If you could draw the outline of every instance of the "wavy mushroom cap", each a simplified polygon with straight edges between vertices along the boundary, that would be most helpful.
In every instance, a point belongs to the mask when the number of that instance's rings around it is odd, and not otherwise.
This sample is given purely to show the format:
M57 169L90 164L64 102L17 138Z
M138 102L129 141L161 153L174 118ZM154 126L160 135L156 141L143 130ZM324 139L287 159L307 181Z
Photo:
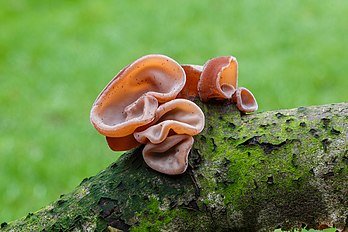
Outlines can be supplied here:
M203 68L202 74L198 84L198 89L199 95L202 101L206 102L211 99L221 100L230 99L235 91L237 87L238 69L238 64L236 58L232 56L221 56L207 61Z
M186 82L184 87L178 95L177 98L192 99L199 96L198 91L198 84L203 68L203 66L197 65L187 64L183 64L185 65L181 65L185 72L186 76Z
M147 55L135 61L126 67L114 77L97 98L92 107L90 118L92 123L99 133L109 137L122 137L133 133L135 129L151 122L154 118L154 114L159 104L176 98L177 94L181 91L185 84L186 79L184 70L177 62L167 56L159 55Z
M252 112L257 110L258 109L258 105L256 100L253 94L247 88L241 87L237 89L233 96L232 100L236 105L239 110L246 113Z
M91 115L91 121L100 134L111 137L121 137L129 135L133 133L135 129L151 122L154 118L158 103L157 99L151 96L144 95L129 105L120 107L120 105L114 105L99 114L98 113L99 110L98 107L93 107Z
M143 156L144 160L148 166L157 171L165 174L172 175L176 175L184 173L186 171L188 164L188 156L194 141L193 136L185 135L174 135L169 137L161 143L157 144L147 143L143 150Z
M184 99L176 99L163 104L156 110L155 118L151 126L144 130L139 132L135 132L134 135L135 139L140 143L145 143L149 142L155 144L161 143L166 139L168 135L173 134L178 134L195 135L199 133L203 130L205 121L204 113L202 111L196 104L188 100Z

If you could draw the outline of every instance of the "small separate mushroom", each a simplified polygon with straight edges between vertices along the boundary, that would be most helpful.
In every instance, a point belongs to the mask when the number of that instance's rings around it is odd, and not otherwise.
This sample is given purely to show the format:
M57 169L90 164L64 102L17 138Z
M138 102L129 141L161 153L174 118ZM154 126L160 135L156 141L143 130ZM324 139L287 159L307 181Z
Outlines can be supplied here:
M203 68L203 69L198 85L198 89L199 95L202 101L206 102L211 99L221 100L230 99L234 93L237 87L238 69L238 64L236 58L232 56L221 56L207 61Z
M237 89L233 96L232 100L236 105L239 110L246 113L252 112L257 110L258 109L258 105L254 96L249 90L243 87L241 87Z
M203 130L205 121L204 118L204 114L200 108L194 103L188 100L184 99L176 99L163 104L156 110L155 118L151 126L144 130L139 132L135 132L134 136L137 141L144 144L148 142L155 144L163 142L167 137L170 133L175 134L197 135L199 133Z
M188 164L188 155L190 151L193 144L194 140L192 136L186 135L174 135L169 137L161 143L157 144L147 143L143 150L143 154L144 160L148 166L157 171L165 174L172 175L176 175L181 174L186 171Z
M178 95L177 98L192 99L199 96L198 91L198 84L203 68L203 66L198 65L184 64L186 65L181 65L185 72L186 76L186 82L184 87Z

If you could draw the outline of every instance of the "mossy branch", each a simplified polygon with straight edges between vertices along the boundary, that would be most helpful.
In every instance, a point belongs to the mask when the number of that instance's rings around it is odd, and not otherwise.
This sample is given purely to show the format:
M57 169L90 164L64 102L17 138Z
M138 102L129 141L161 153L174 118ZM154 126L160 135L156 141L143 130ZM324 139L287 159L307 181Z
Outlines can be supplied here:
M348 228L348 103L336 104L266 112L250 115L242 115L231 105L204 104L197 102L206 115L206 126L203 132L195 138L195 142L189 158L189 169L181 176L168 176L154 171L147 167L142 158L140 147L124 154L119 160L97 175L84 180L73 192L62 196L55 202L37 212L28 214L26 217L10 223L2 223L1 231L119 231L268 231L277 228L291 229L306 226L314 228L323 224L341 229Z

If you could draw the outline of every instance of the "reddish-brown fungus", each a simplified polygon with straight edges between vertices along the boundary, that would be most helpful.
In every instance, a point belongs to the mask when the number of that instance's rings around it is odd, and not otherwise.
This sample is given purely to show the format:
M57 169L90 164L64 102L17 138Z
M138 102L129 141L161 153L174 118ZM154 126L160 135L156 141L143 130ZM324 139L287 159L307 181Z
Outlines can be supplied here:
M184 87L178 95L177 98L194 99L194 98L199 96L198 91L198 84L203 68L203 66L197 65L186 64L181 66L184 70L186 75L186 82Z
M141 58L126 67L114 77L97 98L92 108L90 117L92 123L99 132L106 136L107 143L112 150L119 151L128 150L141 144L145 144L143 151L143 156L146 163L155 170L170 175L182 174L187 169L189 152L193 144L193 136L201 132L204 126L204 114L198 106L187 99L193 99L198 96L205 102L211 99L221 100L232 99L240 111L251 112L257 109L257 103L252 93L245 88L237 88L238 80L238 67L237 60L231 56L225 56L212 59L206 62L205 66L191 65L180 65L169 57L161 55L149 55Z
M130 135L122 137L106 137L107 143L111 150L116 151L124 151L129 150L141 144L134 138L133 134L130 134Z
M176 175L181 174L186 171L188 164L188 155L190 151L193 144L194 140L192 136L186 135L174 135L169 137L161 143L157 144L147 143L143 150L143 155L144 159L148 166L157 171L165 174L172 175Z
M258 109L258 105L256 100L253 94L247 89L243 87L241 87L237 89L233 96L232 100L236 105L239 110L247 113L255 111Z
M163 142L167 137L170 132L177 134L195 135L199 133L203 130L204 126L204 115L201 109L197 105L190 101L185 99L176 99L163 104L156 110L155 118L151 126L146 129L142 131L136 132L134 134L135 139L139 142L144 144L148 142L155 144Z
M132 134L138 128L151 123L155 116L155 112L160 104L175 99L177 95L185 85L186 77L183 69L177 62L166 56L160 55L147 55L135 61L126 67L114 77L97 98L92 107L90 118L92 123L98 132L108 137L119 138L126 137ZM109 138L108 141L112 141L112 145L116 144L115 140Z
M198 89L199 95L202 101L206 102L211 99L221 100L230 99L235 91L237 87L238 69L238 64L236 59L232 56L221 56L207 61L203 68L203 69L198 85Z

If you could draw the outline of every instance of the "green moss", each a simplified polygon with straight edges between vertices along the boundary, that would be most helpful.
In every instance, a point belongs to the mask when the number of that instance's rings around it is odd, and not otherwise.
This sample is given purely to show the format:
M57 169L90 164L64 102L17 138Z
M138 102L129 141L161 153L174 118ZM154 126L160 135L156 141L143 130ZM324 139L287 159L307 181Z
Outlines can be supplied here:
M160 209L160 203L155 197L151 198L149 203L146 208L142 211L136 214L137 219L138 217L139 223L135 226L133 226L129 231L136 232L159 231L166 225L171 222L171 220L175 217L176 211L174 210L164 210Z
M321 161L311 155L323 151L323 139L333 137L340 133L341 127L333 130L333 126L324 120L325 125L320 128L315 128L319 123L315 120L309 120L305 117L297 117L280 113L270 112L268 116L260 118L256 115L242 115L232 106L228 112L223 113L215 108L220 106L208 105L201 106L205 110L209 109L206 120L210 122L212 126L206 128L201 135L197 136L195 147L203 154L207 154L204 158L204 164L198 171L199 181L204 187L201 192L203 203L207 205L223 205L232 204L235 210L244 210L249 207L250 201L245 198L253 195L259 203L267 200L267 196L271 198L275 189L282 189L283 192L306 195L307 188L303 188L303 183L308 183L310 176L308 176L312 169ZM221 197L210 198L211 193ZM306 146L306 151L300 148Z
M68 230L73 227L80 228L87 226L102 231L109 225L118 229L136 231L157 231L176 228L186 231L212 231L218 228L222 231L228 230L243 231L242 225L250 231L259 230L255 226L260 226L259 219L266 215L271 226L282 224L287 226L287 222L312 221L325 213L327 204L320 189L313 180L319 175L319 179L336 191L344 192L348 187L343 180L347 175L348 155L346 148L338 154L329 152L334 136L338 144L342 140L344 131L339 132L340 128L333 130L335 124L333 120L314 118L310 120L300 115L297 119L291 114L295 111L272 112L259 115L241 115L233 106L225 107L207 104L201 106L206 113L206 120L210 123L201 134L196 136L194 145L189 159L190 167L183 175L173 176L164 175L150 169L144 162L141 155L142 148L137 148L122 156L120 160L96 176L85 180L71 193L63 196L56 202L42 211L28 215L24 222L35 223L36 219L41 220L34 229L44 228L50 230ZM275 214L279 211L287 214L274 216L278 221L273 221L272 213ZM335 175L334 181L328 179ZM328 170L319 168L324 165ZM341 158L344 162L335 162Z

